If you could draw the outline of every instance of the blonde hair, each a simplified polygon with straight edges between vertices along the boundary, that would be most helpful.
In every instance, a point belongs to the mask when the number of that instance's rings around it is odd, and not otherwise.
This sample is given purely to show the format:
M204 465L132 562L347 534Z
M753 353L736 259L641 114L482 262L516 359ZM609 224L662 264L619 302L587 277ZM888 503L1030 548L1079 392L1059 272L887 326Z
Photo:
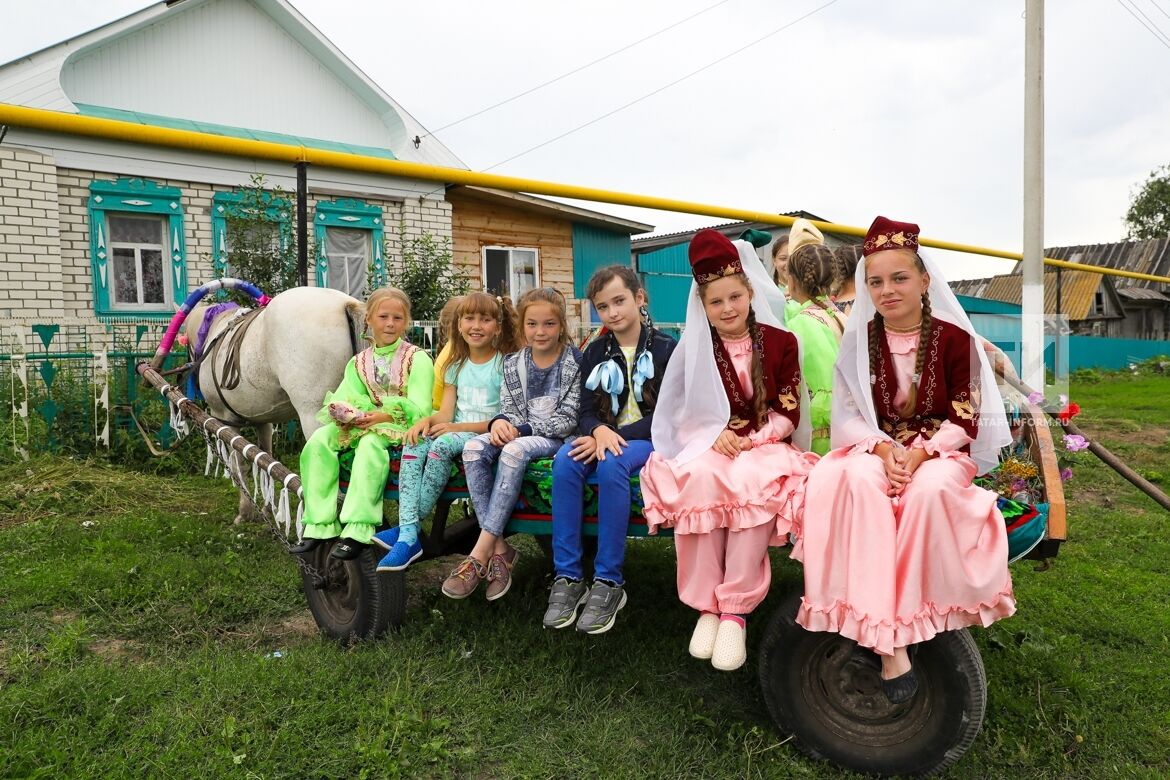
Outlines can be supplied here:
M550 287L529 290L522 296L517 306L519 324L522 329L527 308L535 304L546 304L550 306L558 319L560 330L558 342L563 346L568 346L570 342L567 322L565 297L560 291Z
M439 316L439 341L437 346L437 350L441 350L450 339L453 331L456 327L456 315L458 308L465 296L459 295L451 298L445 303L441 309Z
M368 330L370 326L370 318L382 303L387 300L397 301L403 307L406 317L406 331L412 326L411 302L407 294L399 288L389 286L376 289L365 301L363 319ZM367 334L367 340L373 340Z

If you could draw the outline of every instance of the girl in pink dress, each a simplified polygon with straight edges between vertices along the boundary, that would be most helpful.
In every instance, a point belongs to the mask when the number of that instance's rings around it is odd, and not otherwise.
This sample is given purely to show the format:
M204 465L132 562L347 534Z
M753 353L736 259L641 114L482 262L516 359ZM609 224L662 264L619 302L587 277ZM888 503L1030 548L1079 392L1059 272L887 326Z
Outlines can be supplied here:
M804 479L817 457L802 450L808 447L807 395L801 383L798 340L774 318L771 302L783 312L782 301L749 243L731 241L713 229L697 232L688 250L693 274L686 329L665 373L651 433L655 449L641 472L645 516L652 534L659 526L673 528L678 563L677 582L680 600L701 613L689 646L691 656L709 660L717 670L735 670L747 660L745 619L765 597L770 581L769 544L785 544Z
M943 631L977 624L986 626L1015 612L1005 530L994 493L972 485L972 479L996 465L999 449L1010 441L1002 400L975 331L935 266L918 252L918 226L878 217L869 229L855 278L858 291L835 368L831 431L832 449L814 468L807 483L795 557L804 561L805 593L796 621L809 631L836 631L880 658L883 691L893 704L910 700L917 690L917 677L906 649Z

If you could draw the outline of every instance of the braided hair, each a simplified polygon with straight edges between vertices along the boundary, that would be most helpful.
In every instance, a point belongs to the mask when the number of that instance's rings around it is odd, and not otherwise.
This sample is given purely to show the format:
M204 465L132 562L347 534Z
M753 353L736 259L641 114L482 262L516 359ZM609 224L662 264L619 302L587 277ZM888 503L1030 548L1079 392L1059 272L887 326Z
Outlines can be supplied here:
M754 348L761 340L760 327L757 323L754 308L749 305L747 321L753 346L751 362L751 378L753 390L752 404L757 428L763 425L767 417L769 409L768 396L764 378L764 371L761 350ZM745 278L745 283L751 292L751 287Z
M857 266L861 257L861 246L857 244L844 244L833 249L834 278L832 293L838 296L842 291L854 278Z
M829 311L829 304L823 298L829 294L834 278L834 255L832 250L826 246L817 244L800 246L789 258L788 265L789 276L796 281L804 292L818 308Z

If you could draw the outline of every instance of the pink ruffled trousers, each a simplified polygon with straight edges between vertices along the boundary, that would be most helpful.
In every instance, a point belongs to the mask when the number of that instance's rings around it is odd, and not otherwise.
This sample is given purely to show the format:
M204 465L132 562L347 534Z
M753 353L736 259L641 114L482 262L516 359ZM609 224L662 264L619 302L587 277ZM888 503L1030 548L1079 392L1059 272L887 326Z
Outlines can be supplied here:
M892 655L895 648L926 641L941 631L991 623L1016 611L1007 559L1007 532L993 492L972 485L977 467L967 455L957 451L923 462L902 495L893 499L886 495L890 486L880 457L858 448L841 448L826 455L812 470L807 482L798 544L792 555L804 562L805 592L796 620L809 631L834 631L884 655Z

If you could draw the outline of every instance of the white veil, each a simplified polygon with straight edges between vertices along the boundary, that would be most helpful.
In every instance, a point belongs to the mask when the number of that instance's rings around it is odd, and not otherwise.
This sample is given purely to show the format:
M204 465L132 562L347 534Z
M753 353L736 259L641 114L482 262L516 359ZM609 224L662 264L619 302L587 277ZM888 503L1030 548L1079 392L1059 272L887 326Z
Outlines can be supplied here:
M652 425L652 440L656 451L664 458L686 463L710 448L730 420L730 404L715 364L711 331L698 290L698 286L693 280L689 290L685 330L667 366L660 389ZM784 298L772 281L751 244L745 241L733 241L753 291L752 305L758 322L787 331L783 322ZM791 440L798 447L807 451L811 438L807 390L802 381L800 392L800 422Z
M836 363L832 399L831 445L834 449L856 443L855 427L845 424L859 415L875 435L885 436L878 425L872 394L868 342L868 326L876 311L866 287L866 265L864 257L856 268L855 285L859 293L849 316ZM970 446L971 456L977 466L979 475L985 473L997 464L1000 449L1010 443L1011 436L998 385L976 331L937 266L926 254L919 250L919 254L930 276L929 292L932 317L947 321L963 329L974 338L973 354L978 358L981 396L977 436Z

